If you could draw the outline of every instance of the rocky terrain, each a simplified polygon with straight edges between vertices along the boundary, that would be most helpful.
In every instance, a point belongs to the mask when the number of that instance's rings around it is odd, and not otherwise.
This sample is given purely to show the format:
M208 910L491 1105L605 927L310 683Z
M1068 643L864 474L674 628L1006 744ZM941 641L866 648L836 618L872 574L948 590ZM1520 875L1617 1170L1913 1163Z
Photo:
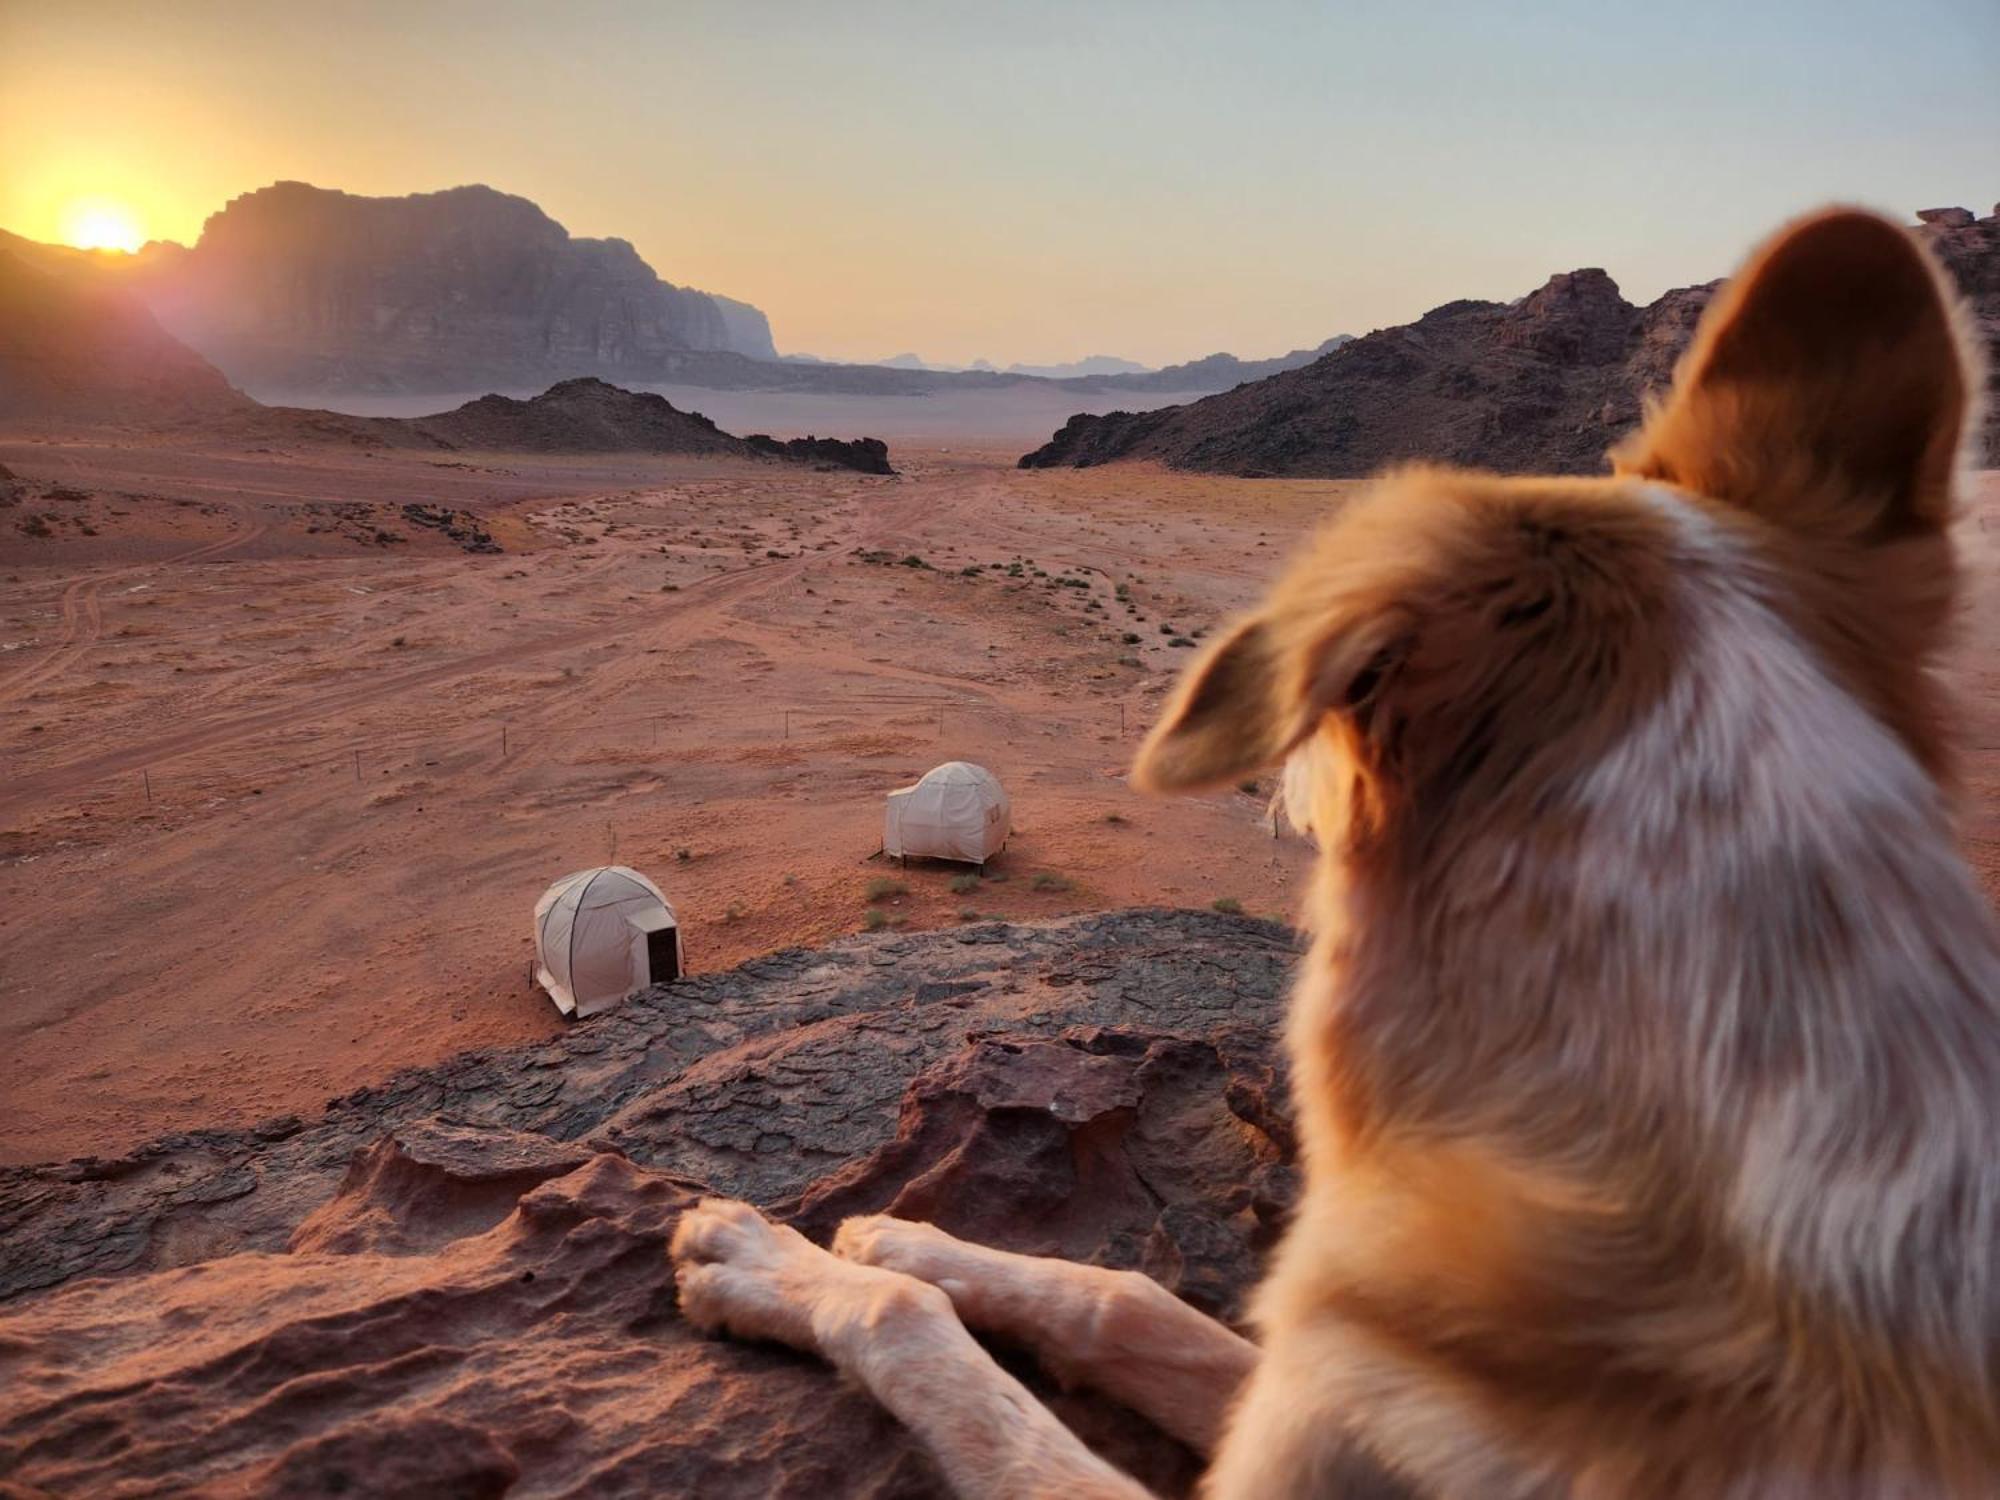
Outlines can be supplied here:
M633 380L660 378L665 356L686 351L772 352L769 327L756 309L667 283L624 240L577 238L527 200L479 185L391 198L373 198L283 181L238 197L208 219L195 246L170 252L158 246L135 275L156 312L174 333L248 387L305 391L428 391L539 383L588 374Z
M18 1494L493 1495L913 1496L935 1493L935 1473L904 1432L817 1363L785 1351L700 1339L677 1317L664 1248L678 1214L705 1191L744 1196L820 1238L847 1214L888 1209L994 1244L1144 1270L1205 1310L1233 1317L1293 1193L1292 1149L1274 1040L1295 940L1285 928L1249 919L1151 909L1028 927L993 923L785 952L648 993L547 1043L463 1056L330 1101L323 1116L166 1137L121 1157L0 1171L0 1466ZM1129 1414L1029 1375L1089 1442L1166 1495L1187 1492L1195 1458Z
M1602 471L1606 449L1638 421L1645 393L1664 386L1716 284L1676 289L1641 309L1626 301L1604 270L1586 269L1553 276L1542 288L1511 304L1458 300L1435 309L1411 325L1381 329L1293 370L1185 406L1072 418L1047 444L1020 459L1024 467L1086 466L1127 458L1155 460L1176 468L1248 476L1360 477L1397 460L1432 459L1495 469L1582 473ZM1963 290L1973 325L1987 347L1989 368L2000 367L2000 214L1977 220L1967 209L1925 210L1920 231ZM2000 465L2000 425L1986 434L1984 461Z

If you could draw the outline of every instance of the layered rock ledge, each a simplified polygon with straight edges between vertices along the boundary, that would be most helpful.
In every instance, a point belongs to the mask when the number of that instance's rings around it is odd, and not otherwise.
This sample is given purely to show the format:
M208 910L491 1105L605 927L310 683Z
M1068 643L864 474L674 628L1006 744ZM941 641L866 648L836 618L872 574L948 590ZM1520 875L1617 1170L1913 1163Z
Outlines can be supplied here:
M1275 1037L1295 939L1286 929L1249 919L1148 909L1040 926L993 924L787 952L649 993L544 1045L467 1055L333 1100L322 1117L166 1137L122 1157L0 1171L0 1470L18 1494L501 1495L905 1496L935 1493L936 1474L901 1429L810 1358L699 1337L678 1318L664 1248L679 1212L708 1191L746 1197L820 1238L847 1214L884 1208L1009 1248L1145 1270L1203 1309L1234 1317L1292 1195L1291 1141ZM1128 1412L1039 1385L1088 1442L1165 1494L1186 1492L1196 1460Z

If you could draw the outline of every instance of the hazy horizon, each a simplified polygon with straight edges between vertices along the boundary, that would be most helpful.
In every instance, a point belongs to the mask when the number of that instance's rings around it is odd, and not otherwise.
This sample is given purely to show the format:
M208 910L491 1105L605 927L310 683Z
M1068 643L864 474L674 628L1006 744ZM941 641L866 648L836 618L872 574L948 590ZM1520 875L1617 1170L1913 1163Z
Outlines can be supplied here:
M751 301L769 315L781 351L874 361L908 349L937 364L1051 364L1103 353L1161 366L1220 350L1258 358L1408 319L1458 296L1511 300L1560 270L1602 265L1634 301L1722 274L1775 221L1833 198L1896 212L2000 198L2000 95L1989 84L2000 49L2000 9L1984 0L1781 2L1752 17L1725 5L1550 4L1528 17L1452 0L1414 20L1403 8L1367 2L1330 16L1291 6L935 7L860 5L829 26L812 6L465 5L317 7L306 20L246 5L41 7L0 0L0 47L12 64L0 116L12 159L0 182L0 225L37 239L70 240L80 203L104 199L150 237L189 241L229 198L284 178L376 196L480 182L532 199L576 235L628 238L666 280Z

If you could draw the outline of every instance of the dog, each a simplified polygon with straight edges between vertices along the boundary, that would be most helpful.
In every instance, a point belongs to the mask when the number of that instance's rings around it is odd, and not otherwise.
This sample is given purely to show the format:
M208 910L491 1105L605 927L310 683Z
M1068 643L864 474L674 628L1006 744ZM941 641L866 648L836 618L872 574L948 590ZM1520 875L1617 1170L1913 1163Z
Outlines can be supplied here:
M1194 663L1137 757L1134 784L1157 793L1207 789L1282 763L1287 804L1321 846L1287 1032L1305 1186L1254 1306L1254 1345L1138 1275L998 1252L881 1216L844 1224L829 1254L742 1204L707 1202L683 1217L672 1244L683 1311L699 1325L815 1350L861 1383L924 1441L958 1496L1134 1497L1141 1488L1091 1453L985 1354L968 1329L1004 1334L1209 1456L1208 1498L1394 1495L1512 1500L1970 1500L2000 1493L2000 929L1955 845L1945 696L1931 668L1954 616L1951 514L1978 371L1943 279L1908 232L1867 212L1834 208L1785 228L1713 299L1675 380L1601 478L1511 478L1425 466L1389 473L1330 519L1261 605Z

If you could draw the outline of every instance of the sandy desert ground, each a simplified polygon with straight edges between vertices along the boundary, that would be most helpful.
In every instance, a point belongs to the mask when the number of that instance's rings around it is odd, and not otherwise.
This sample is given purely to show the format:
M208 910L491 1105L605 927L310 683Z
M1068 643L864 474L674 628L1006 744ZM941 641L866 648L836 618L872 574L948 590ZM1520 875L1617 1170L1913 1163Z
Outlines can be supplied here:
M554 876L613 858L649 871L678 907L692 966L709 969L880 923L914 928L1157 902L1289 915L1310 853L1267 821L1267 784L1174 803L1139 799L1122 779L1130 750L1198 635L1252 598L1293 539L1348 488L1339 482L1234 481L1133 468L1021 473L1000 449L900 450L896 479L713 461L231 452L83 440L0 442L0 461L30 482L30 498L0 523L0 1039L7 1079L0 1162L115 1152L161 1131L302 1112L402 1065L547 1034L567 1024L528 982L530 905ZM953 757L990 765L1012 790L1017 837L984 882L951 865L894 868L877 859L882 793ZM2000 597L2000 475L1987 475L1965 529L1976 601L1959 667L1971 694L1968 838L1991 888L2000 884Z

